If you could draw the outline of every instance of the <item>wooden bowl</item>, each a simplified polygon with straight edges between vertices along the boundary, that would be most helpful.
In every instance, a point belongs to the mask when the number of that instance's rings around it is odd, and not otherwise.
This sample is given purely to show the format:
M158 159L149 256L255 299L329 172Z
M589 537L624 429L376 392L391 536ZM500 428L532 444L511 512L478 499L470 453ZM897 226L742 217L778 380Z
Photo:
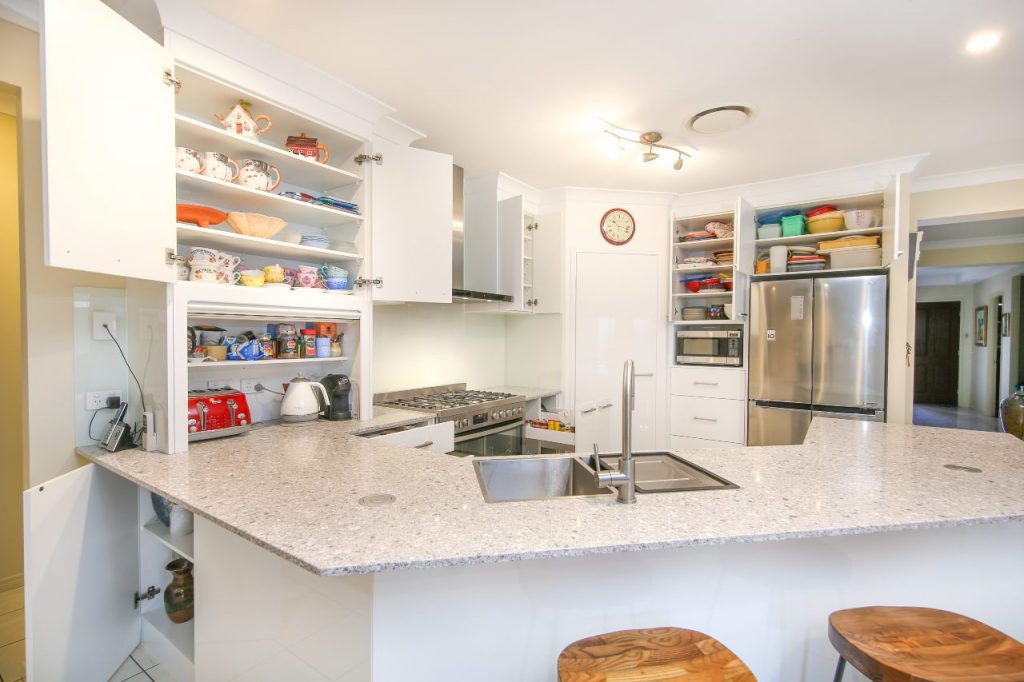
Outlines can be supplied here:
M191 223L201 227L206 227L224 222L228 218L227 214L217 209L211 207L196 205L179 203L176 207L176 218L178 222Z
M235 232L248 236L271 239L288 224L285 220L275 217L256 213L229 212L226 220Z

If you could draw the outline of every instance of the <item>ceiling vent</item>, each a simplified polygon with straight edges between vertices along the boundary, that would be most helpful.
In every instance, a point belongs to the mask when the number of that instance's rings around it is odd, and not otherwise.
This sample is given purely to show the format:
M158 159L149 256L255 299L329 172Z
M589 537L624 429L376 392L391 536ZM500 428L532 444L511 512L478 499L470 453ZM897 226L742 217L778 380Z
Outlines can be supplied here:
M754 115L753 108L741 105L729 105L716 107L699 112L688 121L687 127L698 133L707 134L715 134L733 131L745 125Z

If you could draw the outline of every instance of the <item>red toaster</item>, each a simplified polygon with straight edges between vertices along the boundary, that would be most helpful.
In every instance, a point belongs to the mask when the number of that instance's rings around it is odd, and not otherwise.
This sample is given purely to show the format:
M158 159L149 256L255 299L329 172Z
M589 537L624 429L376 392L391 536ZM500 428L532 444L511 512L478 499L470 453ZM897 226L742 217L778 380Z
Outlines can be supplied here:
M250 428L252 421L250 410L244 393L231 388L217 388L215 389L193 390L188 392L188 437L190 442L239 434Z

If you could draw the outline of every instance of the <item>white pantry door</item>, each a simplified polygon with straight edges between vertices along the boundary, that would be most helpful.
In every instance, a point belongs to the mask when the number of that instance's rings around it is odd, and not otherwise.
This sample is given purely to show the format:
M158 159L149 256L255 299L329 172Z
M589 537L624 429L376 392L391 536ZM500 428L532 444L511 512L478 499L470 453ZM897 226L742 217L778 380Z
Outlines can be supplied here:
M26 627L26 660L28 680L107 680L141 640L140 612L134 608L134 594L139 588L138 497L136 485L91 463L24 492Z
M581 253L577 256L575 306L575 394L578 448L588 450L595 441L602 451L617 450L621 447L622 391L623 365L628 358L634 361L636 377L633 446L636 450L653 449L656 444L655 369L657 362L657 336L663 332L658 307L659 271L657 255L649 254ZM593 407L598 409L585 415L580 412Z
M530 308L525 300L523 248L524 232L524 197L520 194L498 202L498 224L500 256L499 292L513 297L512 303L505 306L505 310L530 312Z
M165 249L175 247L174 87L164 82L164 72L173 73L173 63L168 51L98 0L43 0L42 9L45 260L48 265L167 282L175 280L175 266L165 262Z
M452 248L453 160L451 155L407 147L378 139L373 142L373 153L383 154L383 164L373 164L371 171L371 219L372 246L370 271L373 278L381 278L382 286L372 288L373 300L381 301L450 303L452 286Z

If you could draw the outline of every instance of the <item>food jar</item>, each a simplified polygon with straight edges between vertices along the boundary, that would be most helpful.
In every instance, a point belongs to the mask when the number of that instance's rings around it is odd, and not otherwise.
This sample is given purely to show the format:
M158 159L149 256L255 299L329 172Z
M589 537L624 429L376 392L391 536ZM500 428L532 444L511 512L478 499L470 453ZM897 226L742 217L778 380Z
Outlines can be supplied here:
M301 357L308 358L314 358L317 356L316 347L316 338L314 329L303 329L301 332Z
M331 338L324 336L317 336L315 339L315 350L317 358L327 358L331 356Z
M300 357L299 348L298 335L295 326L290 324L282 324L278 326L277 344L278 348L277 358L282 359L296 359Z
M274 358L276 355L276 343L269 333L265 333L260 336L259 340L263 346L265 358L270 359Z

